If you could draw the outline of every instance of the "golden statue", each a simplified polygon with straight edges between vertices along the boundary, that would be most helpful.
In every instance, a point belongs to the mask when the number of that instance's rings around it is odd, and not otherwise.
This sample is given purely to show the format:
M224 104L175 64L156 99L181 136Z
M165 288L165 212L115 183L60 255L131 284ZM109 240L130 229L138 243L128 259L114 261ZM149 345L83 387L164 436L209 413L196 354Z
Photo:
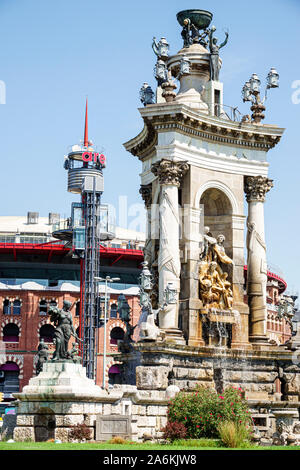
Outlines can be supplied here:
M215 239L209 231L209 227L205 227L204 240L204 247L200 255L199 281L200 285L200 298L202 301L204 307L225 310L232 309L233 301L233 295L231 282L228 279L228 273L223 271L219 263L222 263L228 265L233 263L232 259L226 255L224 245L225 237L221 234Z

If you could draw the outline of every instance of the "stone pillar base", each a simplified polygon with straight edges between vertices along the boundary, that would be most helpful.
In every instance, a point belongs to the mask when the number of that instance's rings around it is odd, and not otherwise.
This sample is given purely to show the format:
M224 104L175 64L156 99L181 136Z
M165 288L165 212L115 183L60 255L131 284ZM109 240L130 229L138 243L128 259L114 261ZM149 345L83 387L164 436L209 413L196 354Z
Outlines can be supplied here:
M29 384L24 387L22 393L17 393L13 396L18 399L16 428L14 430L14 441L22 441L29 439L36 441L46 441L50 439L59 439L65 442L69 440L71 430L74 425L85 423L90 429L90 438L94 440L95 421L97 415L102 413L102 400L105 392L90 379L86 377L86 369L79 364L64 361L58 361L44 363L42 373L30 379Z
M267 336L263 335L250 335L249 338L249 340L252 346L252 349L267 349L272 345L269 343L269 339Z
M163 333L164 338L164 342L169 343L179 344L182 345L186 345L186 341L181 330L177 328L161 328L161 332Z

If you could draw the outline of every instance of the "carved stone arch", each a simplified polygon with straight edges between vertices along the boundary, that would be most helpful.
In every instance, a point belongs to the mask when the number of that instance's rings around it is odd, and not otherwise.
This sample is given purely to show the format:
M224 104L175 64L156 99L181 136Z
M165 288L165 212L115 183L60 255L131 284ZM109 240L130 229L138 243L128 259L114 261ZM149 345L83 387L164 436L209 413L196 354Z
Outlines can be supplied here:
M219 181L215 180L211 180L202 185L198 190L195 197L194 203L194 207L196 208L200 208L200 202L202 197L205 192L205 191L214 189L218 190L222 193L224 193L227 197L231 205L233 215L237 215L239 213L238 204L235 196L229 187L223 183Z

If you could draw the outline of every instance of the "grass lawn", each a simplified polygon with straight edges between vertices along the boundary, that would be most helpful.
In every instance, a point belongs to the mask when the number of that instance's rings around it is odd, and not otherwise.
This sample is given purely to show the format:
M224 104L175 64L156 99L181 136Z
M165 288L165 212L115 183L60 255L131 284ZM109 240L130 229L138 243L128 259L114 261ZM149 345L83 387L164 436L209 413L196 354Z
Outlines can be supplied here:
M144 450L148 451L155 450L217 450L229 450L221 446L220 442L216 440L203 439L201 440L181 441L171 444L131 443L121 444L99 443L67 443L57 444L50 442L16 442L14 443L0 442L0 451L3 450L55 450L103 450ZM264 447L253 446L235 450L300 450L300 447L295 447L288 446L284 447L280 446Z

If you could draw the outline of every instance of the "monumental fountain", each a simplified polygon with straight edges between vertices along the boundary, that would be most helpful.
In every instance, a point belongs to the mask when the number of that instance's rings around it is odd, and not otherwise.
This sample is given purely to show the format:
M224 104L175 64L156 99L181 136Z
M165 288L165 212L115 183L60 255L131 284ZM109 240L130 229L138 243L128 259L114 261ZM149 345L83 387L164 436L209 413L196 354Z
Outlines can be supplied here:
M153 39L152 47L156 57L155 75L157 82L156 94L146 82L139 93L144 107L139 109L143 122L142 132L124 144L126 150L141 161L141 194L147 210L147 238L144 251L145 260L141 276L140 302L142 314L139 326L140 338L137 343L121 344L118 359L122 364L123 383L108 390L88 386L85 394L57 384L54 376L61 377L58 370L64 370L65 384L69 383L68 374L82 376L79 364L69 364L70 359L45 364L41 373L19 394L20 408L15 436L34 435L34 416L41 414L42 404L56 422L55 436L68 436L68 422L82 422L86 408L85 420L96 421L96 439L104 439L116 433L140 441L145 435L158 438L166 422L168 400L180 390L192 391L198 384L215 388L219 392L229 386L242 387L249 402L256 425L262 436L271 435L278 429L276 440L280 441L283 432L291 434L299 418L300 369L296 351L291 345L278 347L270 343L266 331L267 316L266 295L267 270L264 219L264 201L274 182L268 178L268 153L281 139L284 129L263 123L265 106L260 96L258 76L254 73L243 89L244 101L252 101L252 114L238 118L237 111L226 106L223 101L223 85L219 78L222 65L220 51L231 39L227 31L222 43L216 38L216 28L211 25L212 13L201 10L186 10L177 14L184 46L172 56L166 38ZM268 78L267 90L278 87L278 73L272 68ZM244 267L247 263L247 298L244 294ZM245 196L248 206L247 215L243 212ZM248 253L246 263L244 259L245 247ZM63 419L64 413L75 416Z

